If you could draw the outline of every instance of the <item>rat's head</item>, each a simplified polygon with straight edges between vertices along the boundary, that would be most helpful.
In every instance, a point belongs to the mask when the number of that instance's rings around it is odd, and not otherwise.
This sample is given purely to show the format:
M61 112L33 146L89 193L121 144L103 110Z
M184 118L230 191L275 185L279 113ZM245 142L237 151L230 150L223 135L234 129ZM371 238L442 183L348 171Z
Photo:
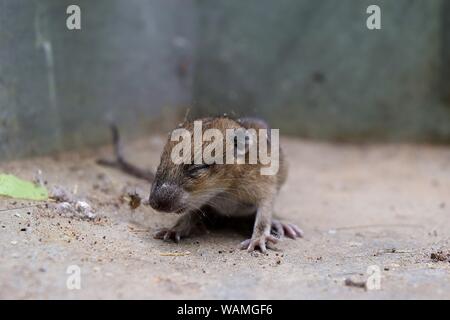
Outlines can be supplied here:
M200 163L194 163L195 154L194 147L194 135L195 127L193 122L182 125L181 129L185 129L190 135L189 139L192 152L189 153L190 163L175 163L172 154L175 147L179 146L180 141L173 141L170 134L162 154L160 162L152 186L149 201L150 205L156 210L166 212L175 212L180 213L189 210L199 208L210 200L216 195L226 190L231 184L233 180L225 164L208 164L203 161ZM225 150L225 129L240 129L240 125L235 121L227 118L208 118L200 120L202 124L202 133L209 129L218 129L223 135L223 150ZM213 138L211 142L202 142L202 150L206 150L205 148L215 140ZM222 153L225 158L225 152Z

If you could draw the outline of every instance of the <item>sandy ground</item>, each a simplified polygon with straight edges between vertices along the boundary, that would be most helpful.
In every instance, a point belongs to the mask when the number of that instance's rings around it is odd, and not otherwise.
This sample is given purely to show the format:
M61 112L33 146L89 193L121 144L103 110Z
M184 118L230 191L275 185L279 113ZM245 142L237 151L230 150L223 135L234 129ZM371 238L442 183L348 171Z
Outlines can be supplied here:
M234 230L220 230L185 240L178 245L153 239L151 234L159 228L170 225L177 219L177 215L157 213L144 204L133 211L120 196L134 189L144 197L148 197L149 185L114 170L96 165L94 159L111 153L109 146L95 152L88 151L0 164L0 172L8 172L31 180L39 169L49 188L56 185L65 187L79 199L85 199L96 211L96 219L68 217L57 212L53 203L43 204L0 198L0 209L32 206L24 209L0 211L0 298L38 299L73 298L251 299L269 298L278 299L350 298L354 299L381 298L450 298L450 262L434 262L429 255L436 251L450 249L450 148L398 145L360 146L324 144L284 138L284 146L290 166L290 174L276 204L277 214L282 218L296 223L305 230L305 239L282 241L278 246L280 252L271 251L268 255L246 253L235 248L246 236ZM152 168L157 166L163 141L159 136L143 141L136 141L127 147L126 152L135 163ZM367 268L374 265L380 268L381 290L370 290L346 285L344 279L365 280ZM67 268L72 265L80 266L81 289L67 289Z

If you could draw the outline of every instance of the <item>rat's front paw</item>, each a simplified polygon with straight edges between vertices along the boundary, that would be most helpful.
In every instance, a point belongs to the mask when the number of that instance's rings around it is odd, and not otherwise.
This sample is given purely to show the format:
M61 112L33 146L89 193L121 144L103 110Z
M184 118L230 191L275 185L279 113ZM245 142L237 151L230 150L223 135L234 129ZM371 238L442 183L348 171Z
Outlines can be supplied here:
M179 242L182 236L182 233L174 228L171 229L165 228L157 232L154 236L155 239L160 239L166 241L172 240L177 243Z
M268 235L264 234L256 237L253 237L244 241L240 244L240 248L244 250L245 249L249 252L250 252L254 251L257 247L262 253L266 253L266 247L270 249L272 249L270 243L274 243L273 244L277 243L279 239L278 239L274 236L270 234Z
M186 213L178 219L174 226L170 228L164 228L157 232L154 236L155 239L161 239L165 241L172 240L177 243L183 238L185 238L189 236L193 233L197 231L203 230L204 227L202 223L198 220L198 216L194 213Z

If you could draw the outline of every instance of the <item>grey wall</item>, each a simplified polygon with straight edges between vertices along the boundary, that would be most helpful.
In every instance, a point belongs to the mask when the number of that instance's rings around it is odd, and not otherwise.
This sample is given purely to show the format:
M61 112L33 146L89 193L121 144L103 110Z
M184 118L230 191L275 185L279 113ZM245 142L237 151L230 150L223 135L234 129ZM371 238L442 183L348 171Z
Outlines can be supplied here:
M57 0L0 0L0 160L8 158L52 151L84 145L94 145L108 140L109 134L106 123L113 119L132 134L161 124L161 120L173 118L181 107L185 107L191 101L192 83L192 57L194 46L194 7L192 1L178 0L143 1L139 0L79 0L75 1ZM78 4L82 11L82 31L69 31L66 27L66 9L69 4Z
M439 0L397 0L393 1L329 0L310 1L306 0L252 0L206 1L197 1L200 8L198 35L199 43L198 63L195 76L195 99L199 114L217 113L234 111L238 114L262 115L272 120L273 126L281 128L282 132L317 138L348 140L415 140L450 141L450 99L444 100L442 91L450 92L449 70L450 62L449 38L450 28L448 21L450 16L450 5ZM382 30L370 32L366 27L366 8L371 4L378 4L382 11Z
M130 135L172 125L189 105L196 115L216 114L222 112L263 116L283 133L323 139L362 140L450 141L450 3L444 0L340 0L91 0L0 0L0 160L87 145L96 145L108 141L107 121L114 120ZM82 9L82 31L70 31L65 28L66 6L77 3ZM369 4L379 4L382 9L382 31L369 31L366 27L366 9Z

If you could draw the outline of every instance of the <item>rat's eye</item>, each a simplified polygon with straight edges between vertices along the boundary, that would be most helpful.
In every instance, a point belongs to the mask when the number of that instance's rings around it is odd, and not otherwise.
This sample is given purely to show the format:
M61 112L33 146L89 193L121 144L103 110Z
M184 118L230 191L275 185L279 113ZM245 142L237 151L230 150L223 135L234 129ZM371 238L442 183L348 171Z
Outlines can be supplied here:
M208 164L198 164L200 165L193 164L195 165L191 165L187 166L186 171L187 175L193 178L195 178L199 176L206 171L212 166Z

